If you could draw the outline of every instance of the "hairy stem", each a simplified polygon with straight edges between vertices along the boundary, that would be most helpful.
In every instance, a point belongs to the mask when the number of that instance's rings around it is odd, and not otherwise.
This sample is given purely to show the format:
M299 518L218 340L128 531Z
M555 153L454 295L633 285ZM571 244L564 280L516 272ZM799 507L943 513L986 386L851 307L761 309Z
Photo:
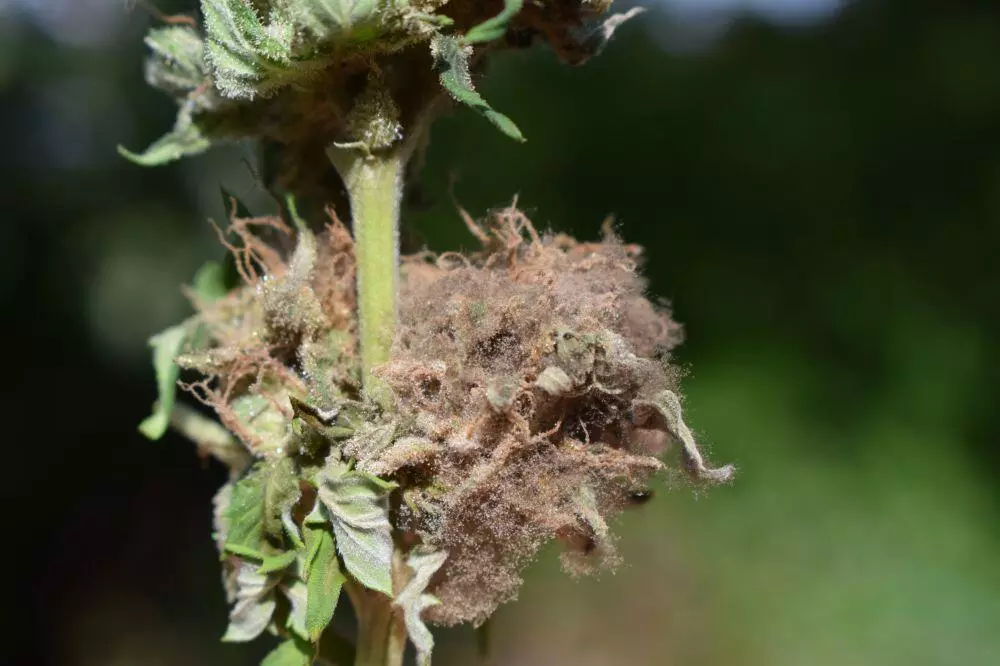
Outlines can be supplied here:
M387 388L371 372L372 368L388 360L395 329L398 280L399 215L406 156L406 151L395 151L383 154L365 154L354 149L333 146L327 152L344 180L350 200L356 257L359 336L363 387L367 395L384 405L390 398Z

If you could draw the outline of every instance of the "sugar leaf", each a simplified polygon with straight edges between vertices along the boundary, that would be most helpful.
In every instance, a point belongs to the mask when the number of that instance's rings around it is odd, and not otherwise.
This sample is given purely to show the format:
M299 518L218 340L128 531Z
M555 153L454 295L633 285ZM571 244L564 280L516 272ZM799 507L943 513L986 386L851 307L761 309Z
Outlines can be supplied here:
M417 666L429 666L434 642L432 634L421 618L421 613L427 608L440 603L433 595L426 593L426 589L433 575L442 565L447 558L447 553L422 546L417 546L408 554L407 565L412 571L412 576L393 603L403 610L405 624L410 638L417 650Z
M457 37L438 34L430 42L432 56L442 85L455 100L470 107L478 112L508 136L519 142L526 141L515 123L504 115L494 110L479 94L473 86L469 67L469 61L472 52L470 47L466 45Z
M307 530L308 548L306 558L308 564L306 577L307 595L305 626L309 640L314 642L318 640L333 617L345 578L339 567L333 534L324 526L308 525Z
M278 581L278 576L261 574L256 571L256 565L248 562L240 562L236 578L237 591L235 603L231 611L229 625L222 639L225 642L244 642L252 640L261 634L270 622L276 606L274 588Z
M211 141L194 121L191 107L186 105L181 108L174 126L172 130L149 146L141 153L134 153L118 145L118 151L120 155L141 166L160 166L184 157L199 154L211 147Z
M307 31L319 39L326 41L365 41L378 35L383 16L400 3L396 1L356 0L279 0L278 5L284 9L297 26Z
M472 28L465 34L463 41L468 44L492 41L501 38L505 35L509 21L523 8L523 0L505 0L503 10L497 15Z
M190 25L171 25L152 29L144 40L151 51L151 55L146 64L145 76L147 83L159 89L178 97L194 92L203 84L207 77L207 72L204 61L205 46L200 34Z
M268 97L279 89L315 72L330 63L315 49L308 49L304 56L294 47L297 31L287 12L280 7L273 8L266 21L260 16L252 5L244 0L202 0L201 4L207 39L207 53L216 87L226 97L251 100L258 96Z
M356 579L369 588L392 596L391 564L393 545L388 515L389 509L388 500L390 492L394 485L370 475L355 471L336 470L332 472L326 471L320 473L318 494L329 515L336 541L336 545L347 569Z
M283 528L282 513L298 500L300 493L293 463L288 457L257 463L248 474L235 484L227 516L229 522L225 550L236 554L265 559L267 546L264 536L280 537Z

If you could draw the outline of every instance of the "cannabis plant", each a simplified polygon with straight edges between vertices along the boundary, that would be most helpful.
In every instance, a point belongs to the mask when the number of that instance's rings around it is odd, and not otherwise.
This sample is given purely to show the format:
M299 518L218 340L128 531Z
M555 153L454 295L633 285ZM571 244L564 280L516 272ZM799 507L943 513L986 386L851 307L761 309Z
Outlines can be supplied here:
M140 430L154 440L172 426L231 468L231 478L215 497L215 536L231 611L224 641L249 641L268 631L282 640L263 664L285 666L319 663L400 664L409 639L420 663L429 663L434 638L427 625L483 624L500 604L516 598L522 569L544 543L554 538L565 544L564 565L574 573L616 563L608 517L648 497L650 477L669 468L659 458L672 441L691 479L726 482L733 469L708 467L683 419L676 372L668 358L681 333L665 308L648 300L637 267L641 251L607 232L602 242L584 243L562 235L540 234L515 206L496 210L479 222L459 212L482 249L469 253L399 255L400 201L426 147L431 123L455 103L475 111L516 142L524 140L516 124L480 97L473 80L491 53L545 42L560 59L577 66L600 51L617 27L639 10L609 15L610 0L201 0L201 21L176 19L149 32L146 79L178 102L174 129L141 153L121 152L141 165L156 165L201 152L222 141L257 139L266 186L280 195L280 216L247 218L234 200L229 228L218 235L230 252L229 267L207 264L188 291L196 314L152 339L160 399ZM354 642L337 635L330 623L344 593L352 606L359 631ZM174 403L178 385L215 413Z

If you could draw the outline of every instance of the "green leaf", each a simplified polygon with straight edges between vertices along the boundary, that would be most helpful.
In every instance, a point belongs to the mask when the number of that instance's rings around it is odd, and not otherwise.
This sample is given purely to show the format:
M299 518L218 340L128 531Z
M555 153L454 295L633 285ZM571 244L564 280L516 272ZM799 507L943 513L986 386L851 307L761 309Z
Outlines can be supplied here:
M213 532L212 536L216 543L218 549L222 554L229 529L229 519L228 514L231 503L234 483L230 481L221 486L213 498Z
M157 379L158 401L151 416L146 418L139 426L139 431L149 439L156 440L163 436L171 422L171 413L175 405L176 385L181 370L174 360L187 346L189 351L196 351L204 347L208 340L197 319L191 318L162 332L150 339L150 344L153 348L153 363ZM211 302L225 295L228 290L221 282L222 268L214 262L206 262L196 274L193 281L193 290L204 302Z
M151 29L144 41L151 51L151 55L146 64L145 74L147 83L176 97L181 97L193 92L203 85L208 76L204 60L205 45L201 37L193 27L185 25L174 25Z
M324 470L320 475L318 494L329 515L338 548L347 569L356 579L367 587L392 596L391 565L393 545L388 515L389 509L388 502L389 492L395 486L372 476L354 471L349 472Z
M281 643L263 659L260 666L310 666L313 661L313 652L311 646L304 641L291 638Z
M492 41L501 38L505 35L509 21L520 12L523 6L523 0L505 0L502 12L496 16L470 29L463 38L464 43L469 44Z
M286 622L286 627L304 640L309 640L308 632L306 626L306 614L308 599L308 592L306 583L298 578L292 578L290 583L282 584L280 588L289 603L290 608Z
M223 95L231 98L251 100L258 96L269 96L282 87L313 74L331 62L316 49L294 45L297 31L287 12L280 7L274 7L265 23L251 4L243 0L202 0L201 4L206 30L208 59L211 65L216 86Z
M288 506L282 511L281 518L285 533L288 537L296 549L303 549L305 545L303 541L298 528L294 521L292 514L292 506Z
M363 42L377 37L381 31L380 25L386 23L387 16L397 5L406 4L394 1L360 0L278 0L278 4L297 26L307 31L319 40L335 42Z
M471 47L464 45L458 37L437 35L431 41L431 51L441 84L455 100L470 107L478 112L508 136L519 142L526 141L515 123L504 115L494 110L476 91L473 86L469 69L469 59L471 55Z
M246 429L247 433L256 440L253 445L254 450L260 454L281 454L291 443L293 435L289 422L271 399L261 394L246 394L234 400L231 405L234 415Z
M252 640L261 634L270 622L276 607L274 589L278 581L278 576L259 574L254 564L241 561L236 578L237 590L235 603L231 611L229 626L221 641L228 642L244 642Z
M258 568L257 572L262 574L278 572L283 570L290 566L296 560L298 553L295 551L287 551L274 555L265 556Z
M151 338L150 344L153 348L153 364L155 370L159 397L152 415L148 417L140 424L139 429L142 434L153 441L161 438L168 428L170 416L175 400L176 385L180 371L174 360L182 351L189 335L190 324L186 322L170 328Z
M197 445L200 454L211 455L229 467L231 471L237 474L242 473L254 459L251 453L219 422L182 403L176 403L170 415L169 422L171 428Z
M225 271L222 265L213 261L208 261L197 272L194 277L192 287L198 298L207 303L213 302L225 296L229 290L226 281Z
M333 617L345 578L339 567L333 534L324 527L309 526L308 530L309 538L309 549L306 557L308 564L306 579L307 588L306 629L310 640L314 642L318 640Z
M160 138L141 153L134 153L118 145L118 151L120 155L141 166L160 166L184 157L199 154L211 147L211 140L203 134L198 125L194 122L190 106L185 105L180 111L172 131Z
M275 461L259 463L243 478L235 484L228 512L229 527L225 547L226 551L247 556L255 556L261 559L265 558L267 546L265 536L281 537L282 529L282 514L285 509L295 504L299 497L300 491L292 460L288 458L281 458Z
M433 575L442 565L447 558L447 553L434 550L424 546L417 546L408 554L407 565L412 571L412 576L393 604L403 609L405 625L410 638L417 650L417 666L429 666L434 643L433 636L421 618L422 611L441 602L436 598L425 591Z

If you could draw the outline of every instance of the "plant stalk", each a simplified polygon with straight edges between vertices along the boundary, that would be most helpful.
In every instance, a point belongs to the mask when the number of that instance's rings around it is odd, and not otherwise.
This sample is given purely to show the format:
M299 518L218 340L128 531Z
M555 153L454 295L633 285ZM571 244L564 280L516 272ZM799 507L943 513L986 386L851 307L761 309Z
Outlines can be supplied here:
M362 386L366 394L385 407L392 397L384 383L371 373L373 368L389 360L397 316L400 204L407 151L399 150L386 153L366 154L355 149L332 146L327 150L331 160L338 170L346 186L350 200L357 272L357 307L362 379Z
M393 605L392 600L382 594L366 590L360 586L349 586L348 590L355 608L358 621L358 642L354 666L402 666L407 640L407 632L401 615Z

